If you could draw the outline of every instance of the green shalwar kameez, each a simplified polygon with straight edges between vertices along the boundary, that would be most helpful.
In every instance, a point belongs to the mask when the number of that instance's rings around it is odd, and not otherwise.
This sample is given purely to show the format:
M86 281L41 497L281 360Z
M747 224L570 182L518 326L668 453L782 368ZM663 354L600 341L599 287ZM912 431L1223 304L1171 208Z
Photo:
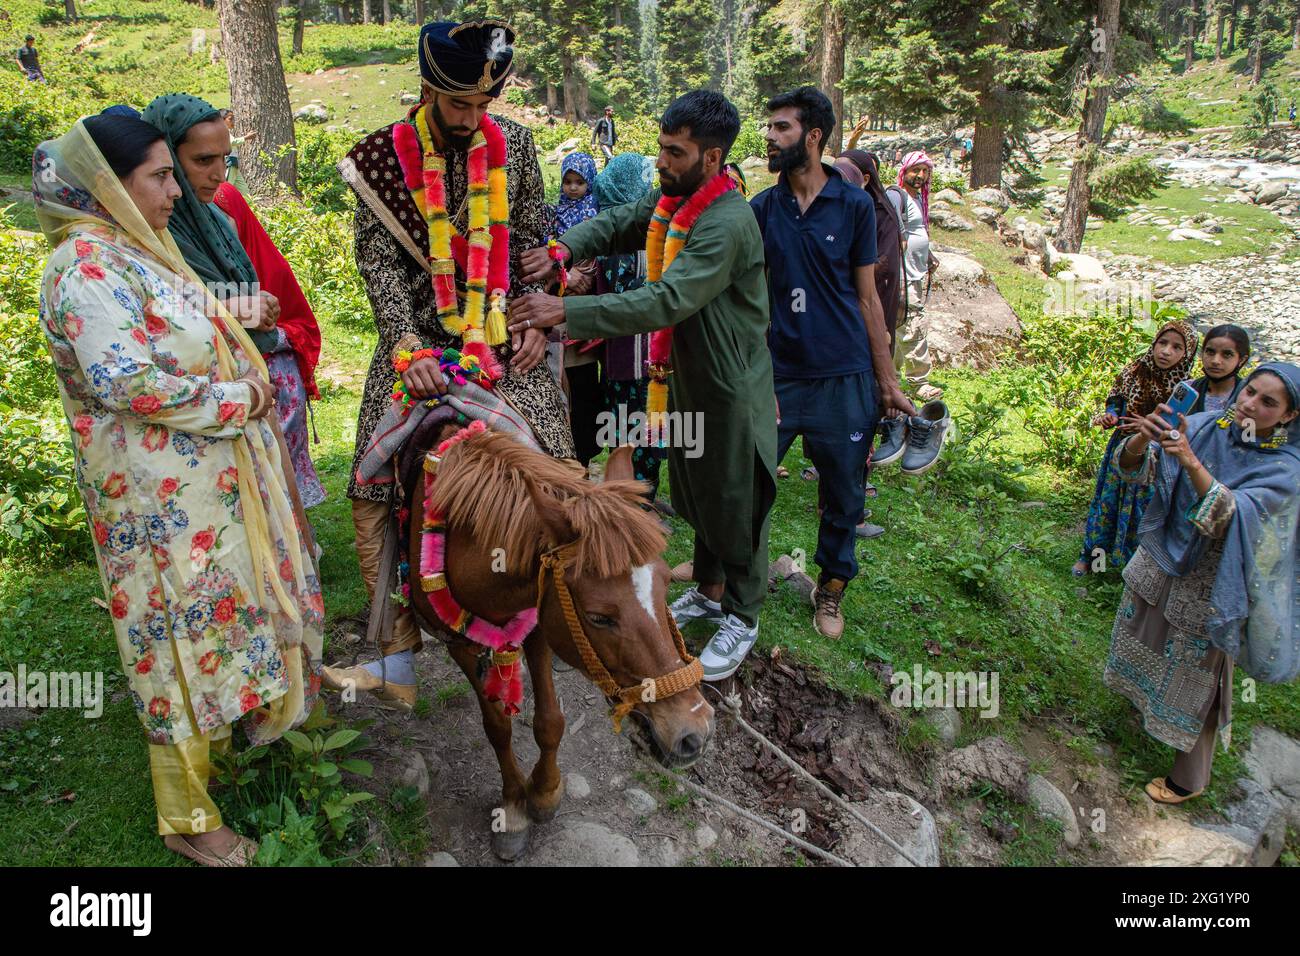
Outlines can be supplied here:
M766 593L768 516L775 497L776 415L772 369L766 335L770 318L762 238L749 206L736 191L726 192L703 211L662 280L625 293L564 299L568 335L582 339L623 336L674 327L668 410L686 415L700 413L699 457L689 458L681 446L668 449L673 507L696 531L695 574L702 584L726 582L722 607L754 625ZM567 231L563 240L576 261L644 249L650 220L661 193L656 189L637 203L615 207Z

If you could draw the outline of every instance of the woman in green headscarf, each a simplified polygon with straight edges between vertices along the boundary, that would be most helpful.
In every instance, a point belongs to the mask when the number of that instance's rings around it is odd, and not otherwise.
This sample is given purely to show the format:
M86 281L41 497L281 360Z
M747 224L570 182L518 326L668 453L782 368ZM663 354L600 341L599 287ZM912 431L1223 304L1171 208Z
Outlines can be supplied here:
M306 419L307 392L287 321L281 324L281 301L263 287L273 279L261 275L241 240L236 224L214 201L225 180L225 161L231 150L230 132L219 111L201 98L183 94L169 94L156 98L145 110L142 118L161 131L171 152L183 195L176 201L168 228L187 263L240 321L266 361L275 391L277 417L286 443L286 458L290 461L303 507L310 508L326 497L309 455Z

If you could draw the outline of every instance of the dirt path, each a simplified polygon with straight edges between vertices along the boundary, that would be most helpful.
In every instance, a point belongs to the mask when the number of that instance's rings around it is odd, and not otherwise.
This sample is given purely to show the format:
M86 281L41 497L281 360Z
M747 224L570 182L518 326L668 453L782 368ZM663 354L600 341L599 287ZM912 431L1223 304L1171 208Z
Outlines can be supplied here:
M734 687L743 697L746 718L916 856L933 865L996 865L1004 862L1002 845L1017 835L989 821L982 800L964 794L940 794L931 781L942 750L905 751L898 743L903 720L891 706L843 697L785 659L754 658L741 670ZM525 865L781 865L817 863L766 831L689 792L666 773L652 771L636 757L631 742L614 735L603 699L585 679L570 670L555 676L568 727L559 757L567 792L555 821L533 827ZM403 854L375 821L369 840L382 848L378 864L503 866L489 850L489 819L500 798L500 781L494 755L482 731L478 708L460 671L434 640L418 658L421 692L436 702L424 717L398 716L379 708L367 694L354 705L340 706L334 697L330 708L345 719L376 718L368 734L375 743L366 756L377 768L370 788L383 797L406 785L421 788L430 837L427 850L414 859ZM900 858L730 723L722 722L690 779L860 865L904 865ZM1049 776L1080 805L1081 820L1095 807L1104 807L1110 833L1070 851L1062 846L1058 861L1085 865L1120 862L1131 817L1118 777L1037 732L1023 742L1035 762L1052 766ZM526 771L538 755L529 727L527 698L515 734L516 751Z

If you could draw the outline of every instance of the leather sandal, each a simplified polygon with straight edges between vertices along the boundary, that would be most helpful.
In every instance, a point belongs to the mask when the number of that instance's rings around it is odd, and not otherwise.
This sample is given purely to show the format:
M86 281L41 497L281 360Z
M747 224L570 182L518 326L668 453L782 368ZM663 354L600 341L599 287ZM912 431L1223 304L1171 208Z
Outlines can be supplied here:
M1165 777L1156 777L1146 785L1145 792L1154 802L1170 805L1177 805L1199 796L1205 791L1201 789L1183 796L1176 793L1168 786Z
M246 837L237 836L235 846L224 856L218 856L202 851L181 834L171 834L164 837L164 844L171 850L201 865L211 867L245 867L251 865L258 850L258 844Z

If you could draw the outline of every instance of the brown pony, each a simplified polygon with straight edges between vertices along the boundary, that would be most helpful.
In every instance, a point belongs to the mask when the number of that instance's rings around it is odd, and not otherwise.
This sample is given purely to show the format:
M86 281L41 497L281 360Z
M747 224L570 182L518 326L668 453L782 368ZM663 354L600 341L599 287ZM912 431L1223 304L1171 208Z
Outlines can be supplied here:
M668 569L661 557L667 543L656 518L644 508L643 483L633 481L629 447L611 453L604 483L593 484L561 463L524 446L508 435L488 432L447 449L438 468L432 503L448 518L446 558L448 586L463 608L498 625L538 602L539 568L547 551L570 544L564 578L589 648L619 688L632 688L685 667L673 635L666 602ZM502 812L493 812L492 847L497 857L513 861L527 850L529 821L546 822L555 815L564 789L556 758L565 725L552 679L552 652L590 678L595 677L575 642L553 575L544 580L538 624L522 645L535 698L533 731L541 756L526 780L512 750L512 718L485 697L478 665L483 648L454 634L447 648L477 694L485 729L498 758L503 784ZM686 767L697 761L713 731L713 710L695 685L670 696L637 700L631 712L640 738L665 767ZM406 533L413 565L421 551L423 486L418 481L408 494L413 519ZM428 631L446 634L412 567L411 606Z

